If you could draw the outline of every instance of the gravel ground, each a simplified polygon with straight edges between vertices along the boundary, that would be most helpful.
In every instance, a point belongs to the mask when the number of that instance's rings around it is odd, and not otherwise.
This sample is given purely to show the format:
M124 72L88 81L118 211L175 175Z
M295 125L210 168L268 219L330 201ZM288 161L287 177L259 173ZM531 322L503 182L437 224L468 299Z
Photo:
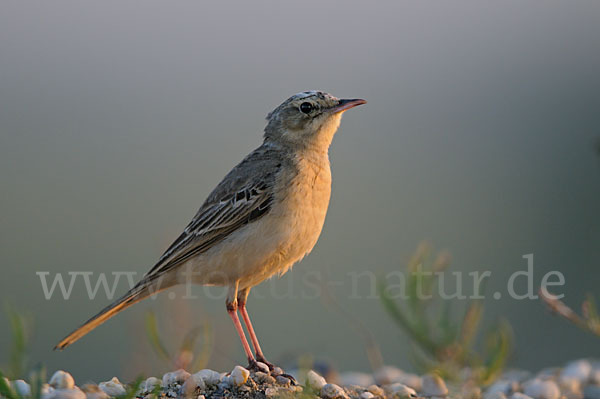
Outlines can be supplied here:
M393 367L384 367L373 374L359 373L342 373L330 382L312 370L302 374L291 372L292 377L278 368L271 371L261 363L262 371L250 371L238 365L226 374L207 369L191 374L184 370L171 371L160 378L151 377L142 382L136 397L142 398L249 399L261 399L301 397L305 399L396 399L415 398L450 399L454 398L477 399L600 399L600 362L583 359L571 362L561 368L550 368L542 370L536 374L519 370L508 370L494 383L487 387L474 386L468 379L468 372L465 372L465 381L457 383L447 383L434 374L418 376ZM128 388L115 377L110 381L78 387L70 374L64 371L57 371L43 388L43 399L107 399L124 395ZM31 391L28 383L22 380L10 381L14 390L26 397Z

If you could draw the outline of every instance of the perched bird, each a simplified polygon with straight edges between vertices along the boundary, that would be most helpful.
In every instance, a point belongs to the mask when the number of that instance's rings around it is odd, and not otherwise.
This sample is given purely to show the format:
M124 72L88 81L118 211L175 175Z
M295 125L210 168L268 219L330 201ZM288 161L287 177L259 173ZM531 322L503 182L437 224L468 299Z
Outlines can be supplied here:
M251 368L256 368L259 361L273 367L264 357L246 309L246 301L251 288L276 274L281 275L312 250L322 230L330 198L331 178L328 149L339 126L343 112L367 101L360 99L340 99L321 91L307 91L291 96L268 115L263 144L248 155L226 175L208 197L183 232L164 253L152 269L125 295L104 309L62 340L54 349L63 349L124 309L158 292L178 284L218 285L228 287L226 307L238 333ZM237 313L238 309L247 328L256 356L252 354Z

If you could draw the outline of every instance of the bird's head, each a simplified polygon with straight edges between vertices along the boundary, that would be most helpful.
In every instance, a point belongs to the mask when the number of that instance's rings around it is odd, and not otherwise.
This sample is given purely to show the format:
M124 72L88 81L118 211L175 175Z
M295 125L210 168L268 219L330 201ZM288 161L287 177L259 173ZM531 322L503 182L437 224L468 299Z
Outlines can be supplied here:
M343 112L358 105L365 104L366 100L358 99L339 99L327 93L316 91L307 91L293 95L267 115L267 125L265 129L264 139L299 148L312 148L327 151L340 122Z

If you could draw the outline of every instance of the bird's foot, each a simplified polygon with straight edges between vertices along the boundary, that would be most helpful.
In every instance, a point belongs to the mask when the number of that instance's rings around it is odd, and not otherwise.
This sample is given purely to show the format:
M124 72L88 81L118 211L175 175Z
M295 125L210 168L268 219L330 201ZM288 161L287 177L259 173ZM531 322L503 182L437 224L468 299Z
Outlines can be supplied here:
M259 371L263 372L268 373L274 377L281 376L286 378L290 380L291 385L298 385L296 379L291 375L284 372L281 368L276 366L272 363L268 361L262 356L257 356L257 359L250 359L247 369L255 372ZM268 370L265 369L265 366L268 367Z
M276 366L272 363L266 360L266 358L262 355L258 355L256 359L258 363L259 362L260 362L266 365L269 369L269 371L273 371L275 367Z
M263 372L269 374L272 369L273 365L270 363L265 363L261 360L249 359L249 363L247 367L248 370L256 372ZM261 363L263 364L258 364Z

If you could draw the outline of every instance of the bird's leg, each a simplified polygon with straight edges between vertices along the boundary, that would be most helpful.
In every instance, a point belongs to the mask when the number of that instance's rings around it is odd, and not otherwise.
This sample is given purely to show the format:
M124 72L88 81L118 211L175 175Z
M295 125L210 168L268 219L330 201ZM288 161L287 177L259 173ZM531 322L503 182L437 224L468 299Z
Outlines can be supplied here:
M236 282L234 286L230 286L228 291L228 295L226 301L227 312L232 320L238 334L249 363L251 366L257 363L253 355L244 333L243 328L238 317L237 313L238 305L237 298L238 282Z
M274 364L267 361L262 351L246 309L246 302L250 289L246 288L238 292L237 299L238 307L250 336L256 355L256 360L263 363L268 366L268 367L271 372L275 368ZM283 373L281 375L289 379L293 385L297 385L295 378L289 374ZM249 368L256 370L260 370L255 360L254 364L250 361Z
M273 364L267 361L262 351L254 330L250 319L246 309L246 301L250 291L249 287L244 289L240 290L237 296L238 307L247 329L253 346L255 351L256 356L256 360L263 363L268 366L270 370L273 370L274 366Z

